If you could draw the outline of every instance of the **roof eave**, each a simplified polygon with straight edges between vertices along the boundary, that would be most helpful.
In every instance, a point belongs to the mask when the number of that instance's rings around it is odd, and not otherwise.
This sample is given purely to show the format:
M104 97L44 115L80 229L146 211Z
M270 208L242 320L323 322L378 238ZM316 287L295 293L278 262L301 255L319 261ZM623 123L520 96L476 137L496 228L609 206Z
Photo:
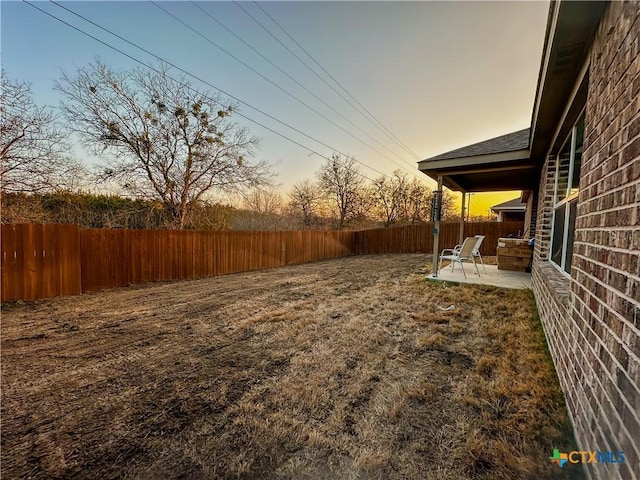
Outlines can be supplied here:
M466 170L475 165L482 165L496 163L507 162L517 160L525 160L529 158L530 152L528 149L509 151L490 154L462 157L439 160L423 160L417 163L420 171L437 170L445 170L448 172L454 172L462 167Z
M512 213L522 212L526 211L526 206L521 206L523 207L491 207L491 210L498 212L498 211L507 212L514 212Z
M516 190L527 189L530 185L526 180L520 184L520 180L530 178L527 174L537 167L531 163L528 149L518 150L498 153L441 160L426 160L419 162L419 170L436 181L442 176L444 186L454 191L471 192L506 190ZM512 176L501 181L499 177L512 172L523 173L516 178ZM485 177L485 181L469 182L469 178L476 178Z
M563 114L573 96L581 94L586 97L584 92L572 92L576 87L576 81L579 77L589 56L594 35L608 2L604 1L567 1L557 2L551 2L544 48L532 115L530 145L532 158L538 162L542 162L552 146L552 142L557 136L558 124Z

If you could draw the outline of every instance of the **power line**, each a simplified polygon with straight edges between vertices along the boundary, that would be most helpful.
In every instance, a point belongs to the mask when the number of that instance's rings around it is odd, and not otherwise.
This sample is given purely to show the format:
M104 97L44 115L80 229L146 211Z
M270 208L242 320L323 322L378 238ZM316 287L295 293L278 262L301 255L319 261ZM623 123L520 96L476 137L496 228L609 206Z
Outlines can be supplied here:
M157 2L150 0L150 3L158 8L185 27L241 64L266 81L322 118L333 125L337 127L353 138L369 148L383 157L389 160L402 168L406 168L387 155L381 152L337 123L290 92L285 89L269 78L230 52L211 40L200 32L158 4Z
M401 156L389 148L372 135L367 132L352 121L304 85L285 70L271 60L228 27L195 2L191 1L190 3L201 11L213 21L267 62L288 78L293 82L312 96L332 111L368 137L373 141L380 145L388 151L397 156L401 160L405 161Z
M422 159L399 139L381 122L365 107L339 82L305 49L259 4L254 0L254 4L268 16L285 34L289 38L326 74L350 97L363 109L367 112L372 119L376 122L409 153L416 157L419 161Z
M152 56L158 60L174 68L184 74L214 89L235 100L239 103L245 105L284 126L338 153L343 156L352 158L355 162L383 176L387 175L347 154L319 140L284 122L256 107L230 94L195 75L168 61L88 19L51 0L52 3L108 33ZM125 52L46 11L31 3L27 0L23 0L23 2L75 30L89 37L103 45L123 55L141 65L162 75L220 105L225 106L217 100L172 77ZM304 145L250 117L236 111L237 115L299 146L304 149L325 159L330 160L330 158ZM374 181L363 174L359 174L370 181Z
M394 140L406 151L420 161L421 157L414 152L399 139L363 105L332 75L298 42L258 3L254 1L254 3L281 31L292 41L330 78L369 115L370 119L359 110L347 99L323 78L313 69L297 55L293 52L276 37L254 17L236 2L234 2L239 7L275 39L294 56L336 93L348 103L365 118L378 128L382 127L382 132ZM376 122L380 126L376 126L371 119Z

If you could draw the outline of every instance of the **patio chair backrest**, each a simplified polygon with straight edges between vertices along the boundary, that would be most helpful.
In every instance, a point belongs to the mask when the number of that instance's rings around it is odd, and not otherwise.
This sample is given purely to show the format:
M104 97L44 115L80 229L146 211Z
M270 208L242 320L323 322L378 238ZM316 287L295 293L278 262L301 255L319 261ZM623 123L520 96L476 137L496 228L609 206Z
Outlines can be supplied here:
M484 235L476 235L475 237L477 240L473 253L475 255L479 254L480 247L485 237Z
M472 256L473 252L478 240L476 237L466 237L460 249L459 258L463 259Z

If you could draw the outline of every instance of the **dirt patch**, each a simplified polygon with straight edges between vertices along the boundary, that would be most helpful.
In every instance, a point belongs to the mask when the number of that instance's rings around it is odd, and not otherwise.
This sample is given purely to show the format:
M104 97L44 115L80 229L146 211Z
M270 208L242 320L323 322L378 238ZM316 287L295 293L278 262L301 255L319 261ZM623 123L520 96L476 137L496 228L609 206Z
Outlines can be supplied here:
M547 460L554 448L570 447L571 435L560 391L542 342L530 291L436 284L424 280L428 255L385 255L359 257L195 281L150 285L8 307L2 314L2 478L323 478L450 479L576 478L576 470L559 469Z

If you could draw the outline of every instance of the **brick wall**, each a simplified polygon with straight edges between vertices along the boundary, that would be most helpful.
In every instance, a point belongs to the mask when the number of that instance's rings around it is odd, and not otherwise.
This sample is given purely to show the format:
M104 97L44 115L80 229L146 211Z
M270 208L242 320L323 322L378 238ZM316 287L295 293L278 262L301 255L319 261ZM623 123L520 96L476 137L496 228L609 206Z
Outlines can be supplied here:
M564 276L547 261L550 235L552 179L555 159L548 159L543 169L538 206L538 226L533 277L533 286L541 318L574 426L579 446L583 450L624 451L627 463L617 465L588 465L588 472L593 479L640 479L640 2L615 2L609 5L598 28L591 53L588 96L586 110L585 149L582 163L571 279Z
M537 215L536 222L534 256L534 260L547 260L549 256L551 237L551 226L553 215L553 195L555 182L556 160L556 156L549 156L546 160L542 170L538 194L536 214Z
M538 195L537 191L530 191L527 198L526 205L526 210L524 222L524 227L523 238L530 238L534 236L536 229L537 214L538 200Z

